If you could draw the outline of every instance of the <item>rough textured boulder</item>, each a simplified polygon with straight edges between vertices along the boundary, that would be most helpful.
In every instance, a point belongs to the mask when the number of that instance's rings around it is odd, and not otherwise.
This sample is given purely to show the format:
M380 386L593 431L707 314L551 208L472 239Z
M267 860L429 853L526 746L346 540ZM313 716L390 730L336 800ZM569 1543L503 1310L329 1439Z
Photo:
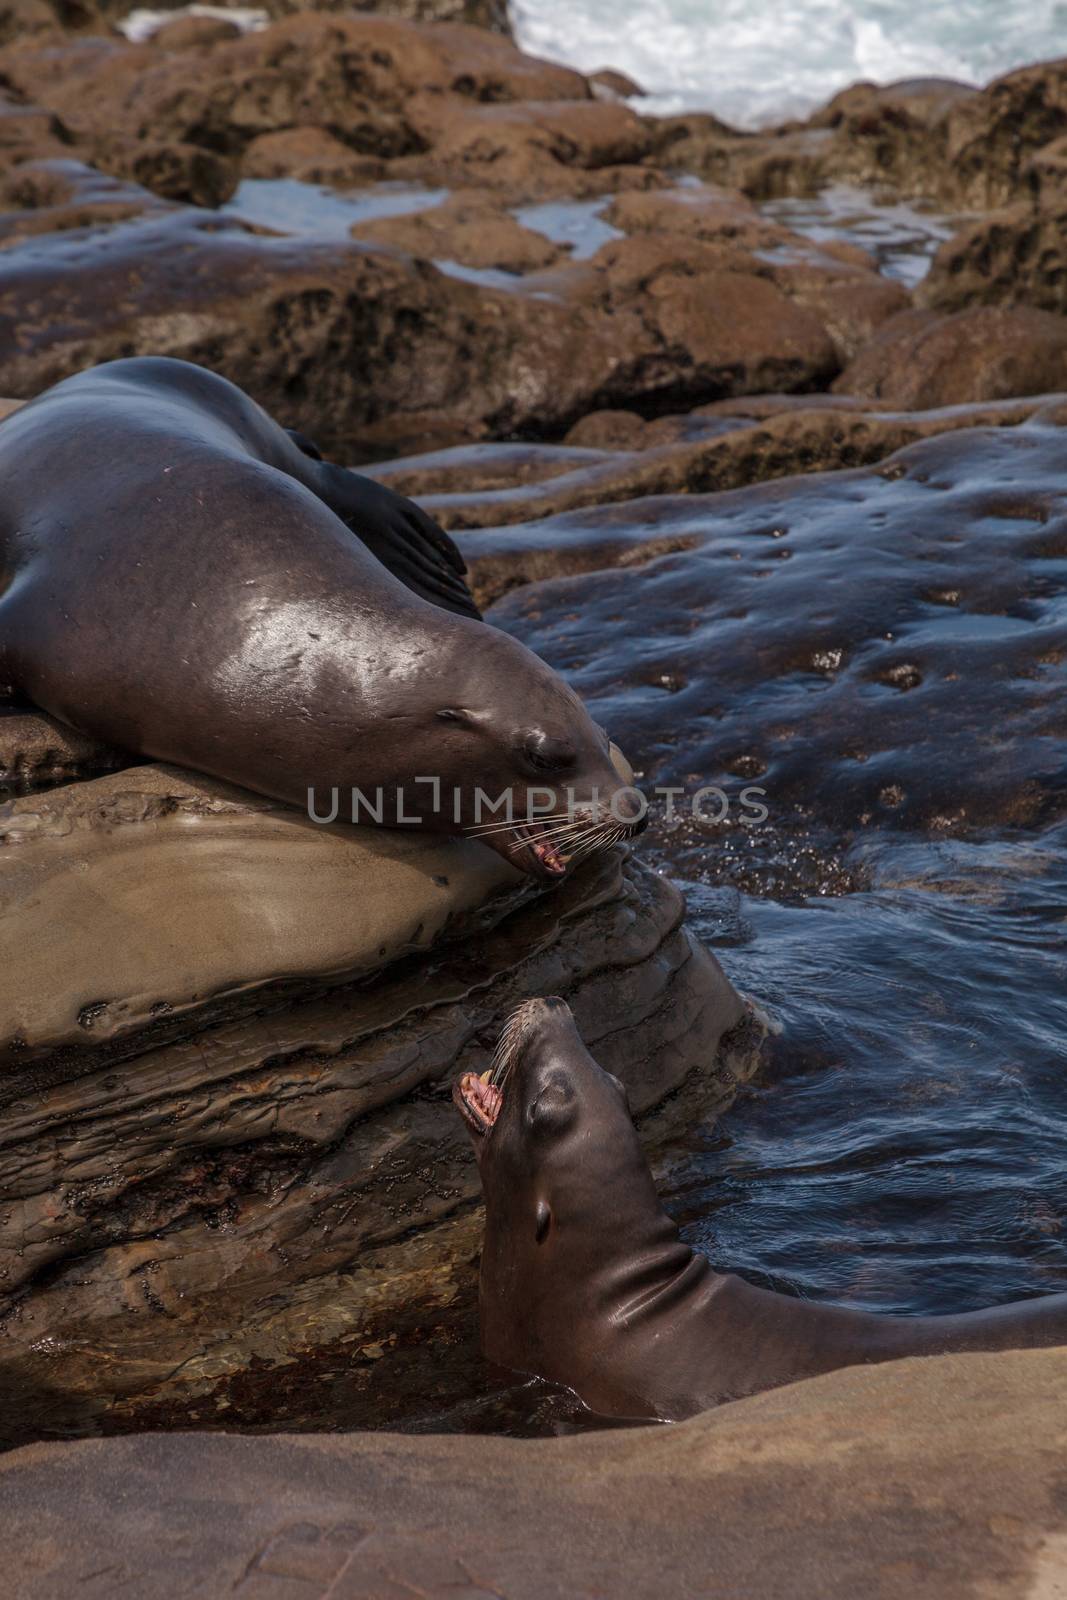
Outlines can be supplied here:
M395 177L438 181L461 187L479 184L521 195L596 194L630 184L649 186L659 181L657 174L638 165L649 150L649 137L642 120L623 103L573 99L476 106L452 100L423 101L411 114L427 153L393 165Z
M454 261L476 269L493 268L516 273L542 270L562 260L564 251L543 235L523 226L500 204L482 191L463 191L452 195L438 206L410 215L376 219L353 226L352 237L374 243L392 245L419 258Z
M0 1459L7 1567L21 1576L24 1600L103 1600L123 1585L145 1600L296 1600L317 1595L384 1600L416 1594L430 1600L580 1600L607 1595L643 1600L721 1594L756 1600L855 1600L1056 1600L1067 1572L1062 1463L1067 1446L1067 1352L1054 1350L938 1358L851 1369L728 1406L673 1428L631 1429L550 1441L350 1435L255 1438L186 1434L33 1446Z
M241 164L242 176L252 179L270 179L286 177L313 184L330 185L345 188L371 182L385 174L386 166L379 158L356 152L333 134L319 127L301 126L259 135L245 148Z
M282 1386L335 1360L354 1369L343 1412L350 1424L378 1417L428 1409L439 1394L438 1362L461 1345L460 1395L473 1384L477 1172L447 1091L459 1071L487 1066L503 1015L529 994L565 993L600 1058L627 1081L638 1116L712 1114L755 1062L759 1031L717 965L684 931L682 898L664 879L614 854L547 894L537 894L486 846L314 822L296 811L172 769L140 767L10 801L0 809L0 941L7 953L0 982L0 1086L5 1128L0 1165L0 1299L6 1317L0 1364L0 1436L10 1439L155 1419L283 1417ZM327 1387L310 1406L339 1406Z
M682 350L697 382L710 396L735 392L739 383L749 392L818 386L835 372L839 362L831 339L819 317L784 294L769 277L747 269L746 260L723 254L714 246L671 235L637 237L604 245L595 258L598 279L591 285L592 304L615 318L636 310L646 330L645 351L635 342L630 359L652 373L649 357L655 350L663 377L659 386L668 391L673 385L667 373Z
M927 280L921 285L918 297L922 303L937 310L952 311L976 305L1024 305L1060 313L1067 311L1067 249L1064 245L1067 211L1063 196L1053 195L1043 204L1023 203L995 212L966 226L940 247Z
M171 50L99 40L73 43L61 50L18 49L4 60L4 78L15 93L59 117L84 150L94 156L100 143L132 145L142 140L195 145L218 155L237 157L256 136L305 125L319 126L357 152L389 158L424 150L428 145L418 125L435 121L447 104L493 101L581 101L591 94L581 75L522 54L507 40L480 29L451 25L420 27L385 17L300 12L260 32L202 49ZM625 109L589 102L603 120L631 116Z
M13 43L32 41L41 44L61 42L67 32L101 28L105 7L94 0L0 0L0 47Z
M488 29L510 36L510 27L505 0L264 0L258 8L273 18L281 18L293 13L309 11L316 12L357 11L422 23L459 23ZM100 15L116 19L128 14L127 0L99 0Z
M20 98L0 88L0 174L19 164L38 158L69 156L71 139L59 119L44 109L25 102Z
M189 15L182 15L170 21L165 21L151 36L151 43L160 48L173 50L206 49L221 42L230 42L239 37L241 31L237 24L222 17Z
M130 758L35 711L14 710L0 703L0 793L5 799L29 790L104 773L131 763ZM18 402L0 401L0 419L18 406Z
M150 213L164 214L168 209L164 202L141 187L104 174L70 159L25 162L0 179L0 240L8 247L14 240L95 228L132 220Z
M907 311L885 323L834 384L841 393L873 398L904 407L927 408L1056 392L1067 388L1067 318L1031 308L977 307L945 318L928 311Z
M658 120L652 131L656 159L734 186L756 199L807 193L832 180L887 188L963 210L985 209L1010 203L1036 181L1034 167L1042 150L1067 133L1067 62L1061 60L1013 71L982 89L945 79L908 80L884 86L861 82L841 92L805 123L790 122L768 132L742 134L707 115L696 113Z
M790 293L790 279L739 246L643 233L605 245L592 260L551 268L510 292L459 281L391 249L263 235L231 217L170 205L131 184L109 184L88 168L34 164L8 175L21 198L45 202L0 215L0 235L60 231L47 247L0 252L0 392L28 397L75 370L140 349L199 361L237 381L289 425L300 427L344 459L509 434L541 436L563 432L587 411L635 403L698 402L763 390L806 390L830 382L841 366L841 349L810 301L810 275ZM102 221L133 213L131 226L86 236L77 225L98 205ZM829 261L828 283L842 273L874 275Z

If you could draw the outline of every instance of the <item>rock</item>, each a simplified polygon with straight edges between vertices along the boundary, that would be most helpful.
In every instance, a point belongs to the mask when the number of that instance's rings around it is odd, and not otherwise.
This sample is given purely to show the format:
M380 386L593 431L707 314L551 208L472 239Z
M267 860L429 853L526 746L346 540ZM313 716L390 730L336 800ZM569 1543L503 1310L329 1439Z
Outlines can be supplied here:
M1039 202L1043 202L1062 192L1067 180L1067 134L1041 146L1024 168L1022 175L1028 187Z
M349 0L264 0L263 4L254 8L265 11L269 17L277 19L303 12L344 12L353 11L419 23L457 23L490 30L510 37L510 27L505 0L360 0L355 5ZM98 0L101 14L114 19L124 17L128 11L127 0Z
M593 329L586 345L587 367L579 374L565 375L580 314L550 301L488 294L395 256L352 245L317 245L301 240L263 238L209 213L177 211L85 240L75 234L56 237L45 255L24 257L19 250L0 251L0 328L4 329L0 390L29 396L74 370L142 348L201 362L225 372L290 425L301 428L344 461L381 442L427 441L439 429L449 442L524 423L533 413L582 406L573 389L607 382L614 363L605 339Z
M883 324L877 334L833 384L836 391L921 409L1058 392L1067 388L1067 318L1027 308L980 307L943 318L929 311L907 311Z
M605 221L628 234L680 234L709 243L726 243L750 250L768 250L786 243L797 244L796 236L763 218L751 201L736 192L714 185L706 184L645 193L627 193L614 197L602 216Z
M491 529L651 495L696 494L728 490L796 473L852 468L872 464L917 441L969 427L1013 427L1047 407L1048 397L879 416L878 405L889 408L890 400L863 403L858 397L780 397L727 402L733 416L720 413L720 402L680 417L662 417L650 423L630 412L593 412L568 432L566 446L515 445L463 447L370 467L370 474L421 501L450 530ZM644 543L598 544L565 541L547 545L516 532L473 544L467 552L480 603L486 607L515 585L564 572L586 571L624 556L630 566L664 553L663 542L653 528Z
M293 178L307 183L345 188L372 182L384 175L386 165L378 158L358 154L334 135L316 127L296 127L273 133L262 134L251 141L244 151L241 167L242 175L254 179Z
M588 80L596 98L611 100L623 100L644 95L645 91L629 76L614 69L602 69L588 75Z
M191 144L181 142L161 143L145 140L133 145L120 138L111 142L100 140L95 147L95 164L104 171L126 178L161 198L212 208L222 205L234 194L241 174L236 161Z
M29 160L41 158L68 156L71 138L59 119L43 109L25 103L0 89L0 173Z
M1024 203L996 212L967 226L941 246L917 298L927 306L946 312L978 305L1026 305L1053 312L1067 312L1067 252L1064 245L1067 204L1053 195L1044 205Z
M525 101L499 105L468 105L452 100L425 101L411 112L429 154L395 167L393 174L465 187L478 185L505 189L513 195L601 193L624 182L657 183L656 174L638 167L649 149L649 137L641 119L624 104L590 100L534 102Z
M267 0L264 9L272 16L278 17L308 9L334 11L354 10L421 23L458 23L487 29L510 37L511 31L506 0L359 0L352 6L348 0L313 0L310 6L303 0Z
M0 794L7 796L42 787L89 777L129 764L130 758L35 711L0 710ZM0 401L0 420L19 406L18 402Z
M601 460L603 451L626 451L645 448L647 434L647 425L644 419L634 412L622 410L603 410L590 413L579 421L565 436L564 445L573 449L593 450Z
M746 263L727 260L711 246L658 235L605 244L595 259L601 277L594 291L594 304L613 311L636 304L644 324L660 346L663 360L680 351L704 391L721 394L819 386L835 372L839 363L832 343L821 321L760 274L733 269Z
M241 31L236 24L222 17L200 16L186 14L164 23L151 35L150 42L157 47L170 50L203 49L240 37Z
M67 1056L106 1053L165 1017L168 1032L173 1021L280 983L351 979L434 944L449 925L478 909L487 926L486 902L520 883L514 870L486 848L431 842L416 834L319 826L308 817L237 789L168 768L133 767L115 775L9 801L0 808L0 902L10 960L0 1005L0 1067L7 1099L25 1063L44 1057L63 1074ZM35 772L58 771L91 758L93 743L73 734L34 762ZM150 884L181 883L160 908L155 938L141 920L154 896ZM41 741L33 726L13 770L22 778ZM44 970L54 962L64 970L63 985L49 984Z
M304 126L318 126L358 153L386 158L409 155L427 148L415 122L434 122L443 104L532 99L541 102L589 99L585 80L572 71L524 56L508 41L484 30L453 25L422 27L388 18L303 11L260 32L217 44L208 53L95 41L57 51L18 50L5 64L5 74L18 94L68 121L72 134L91 151L100 140L194 144L218 155L237 156L258 136ZM629 115L624 108L597 107L607 117Z
M1020 193L1020 176L1034 151L1067 133L1067 58L1017 70L992 82L988 87L951 108L946 123L943 194L951 195L967 206L986 209L1011 203Z
M19 52L10 65L19 92L62 117L74 137L87 152L119 146L132 153L139 143L196 145L216 155L235 159L257 135L311 122L344 135L351 148L370 154L398 155L422 147L398 104L420 80L420 74L444 73L417 30L386 21L305 14L215 48L207 55L93 41L93 48L73 47L62 53Z
M693 773L736 798L746 781L765 787L771 812L765 828L704 826L690 818L653 840L665 871L763 894L839 892L836 863L852 841L905 830L936 839L973 836L986 828L1036 826L1064 818L1061 638L1049 618L1060 594L1067 507L1067 411L1061 398L1016 403L1015 426L961 428L911 445L873 467L777 479L715 495L680 494L594 507L460 537L476 585L491 577L508 590L490 615L573 680L595 715L608 720L646 786L685 785ZM830 422L843 435L851 412ZM514 492L528 512L529 485Z
M832 131L832 138L823 155L825 175L860 185L897 188L908 195L946 199L947 122L952 113L978 95L973 86L937 78L902 81L884 87L862 82L839 93L808 122L808 129Z
M0 47L33 41L37 44L62 41L66 32L100 27L101 12L94 0L0 0Z
M809 194L834 181L896 191L958 209L985 209L1013 202L1033 179L1034 162L1043 148L1067 133L1067 63L1058 60L1010 73L981 90L945 78L909 80L884 86L860 82L841 92L804 123L791 122L773 130L744 135L701 113L657 120L653 132L654 159L738 188L755 200Z
M354 8L421 22L459 23L482 28L510 37L511 29L506 0L362 0ZM280 9L288 5L289 0L272 0Z
M571 996L586 1037L627 1084L636 1113L645 1118L681 1090L680 1116L711 1115L755 1062L759 1033L713 959L686 934L679 892L636 862L606 856L552 894L538 894L483 845L315 822L275 803L167 768L141 767L0 806L0 904L9 954L0 983L0 1093L6 1106L0 1230L0 1293L6 1312L0 1396L48 1388L44 1409L0 1405L0 1431L6 1438L89 1427L126 1428L151 1415L192 1420L219 1401L232 1422L278 1405L285 1368L329 1359L344 1338L394 1330L396 1363L387 1350L349 1396L348 1424L375 1416L381 1382L390 1390L389 1418L428 1407L435 1391L435 1317L465 1318L467 1347L473 1337L476 1170L447 1089L459 1071L487 1065L502 1017L523 997L556 991ZM35 1355L44 1339L52 1351L46 1380Z
M361 471L416 498L444 493L500 489L507 491L529 482L538 482L567 472L579 464L596 464L610 458L610 452L601 449L512 442L464 446L363 466ZM598 416L629 415L624 413L594 413Z
M754 391L815 388L836 375L841 358L818 316L782 292L748 253L674 236L643 236L607 244L591 262L567 265L524 280L530 292L487 290L368 246L268 237L212 212L170 208L144 194L145 216L125 229L56 236L46 252L28 248L0 251L1 392L27 397L81 367L144 348L201 362L225 373L291 426L299 427L344 460L497 436L561 433L586 411L653 400L703 401Z
M22 163L0 180L0 239L7 245L20 238L31 239L41 235L102 227L169 210L165 203L137 185L123 182L79 162L63 158Z
M352 237L395 247L424 259L453 261L477 269L492 268L519 274L544 269L563 259L565 252L543 235L523 226L503 208L503 204L477 191L457 193L430 209L407 215L371 219L352 228Z
M3 0L0 4L0 46L32 39L42 40L62 38L63 32L54 8L45 0Z
M1067 1352L1046 1350L943 1357L853 1368L726 1406L679 1426L612 1430L547 1441L368 1434L240 1436L189 1433L30 1446L0 1459L8 1563L23 1576L24 1600L102 1600L126 1574L141 1600L264 1600L271 1595L331 1592L351 1597L507 1595L512 1600L623 1594L635 1600L706 1594L711 1571L718 1592L759 1600L817 1596L830 1600L976 1600L979 1595L1054 1597L1066 1567L1060 1466L1067 1443ZM486 1515L486 1484L492 1484L492 1515Z
M948 112L977 97L981 92L971 83L944 77L925 77L896 81L884 86L862 80L840 91L808 119L807 126L838 128L854 119L875 117L888 107L899 123L905 110L912 119L929 127L938 125Z

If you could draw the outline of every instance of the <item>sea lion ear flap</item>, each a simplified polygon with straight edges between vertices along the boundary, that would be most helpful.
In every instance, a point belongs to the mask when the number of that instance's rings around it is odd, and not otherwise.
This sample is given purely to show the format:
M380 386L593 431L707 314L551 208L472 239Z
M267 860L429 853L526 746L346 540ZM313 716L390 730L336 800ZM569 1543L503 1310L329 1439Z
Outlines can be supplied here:
M548 1205L543 1199L537 1202L535 1217L535 1237L538 1244L542 1243L547 1235L552 1219L551 1211Z

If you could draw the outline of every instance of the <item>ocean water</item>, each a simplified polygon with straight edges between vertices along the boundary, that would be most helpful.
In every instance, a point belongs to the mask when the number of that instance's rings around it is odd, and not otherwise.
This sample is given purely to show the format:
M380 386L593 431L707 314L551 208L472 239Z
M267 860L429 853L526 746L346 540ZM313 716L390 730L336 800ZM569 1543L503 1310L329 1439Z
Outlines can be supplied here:
M510 0L513 27L523 49L587 71L610 66L631 75L653 99L644 109L667 112L698 108L711 111L734 125L752 127L808 112L842 88L862 78L882 84L905 78L943 76L981 84L1019 65L1067 53L1067 2L1058 0L938 0L919 7L903 0L648 0Z

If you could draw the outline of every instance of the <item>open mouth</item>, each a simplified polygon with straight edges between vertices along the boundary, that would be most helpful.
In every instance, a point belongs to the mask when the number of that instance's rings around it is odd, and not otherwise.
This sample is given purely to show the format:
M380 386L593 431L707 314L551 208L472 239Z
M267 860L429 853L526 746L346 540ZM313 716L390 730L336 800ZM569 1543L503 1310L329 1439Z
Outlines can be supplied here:
M493 1128L503 1104L503 1092L491 1081L492 1075L491 1069L480 1076L472 1072L463 1073L453 1090L453 1099L469 1128L478 1135L484 1137Z
M512 1012L505 1023L496 1046L491 1067L479 1075L469 1071L463 1074L453 1088L452 1098L468 1126L475 1134L483 1137L489 1133L498 1119L503 1106L505 1085L536 1013L537 1002L525 1002Z
M470 830L471 835L494 848L515 866L547 882L564 876L571 865L583 857L608 848L639 830L633 825L599 819L594 815L560 813L536 819L527 818L523 821L491 824Z
M524 855L531 857L542 873L550 878L563 877L572 858L562 847L549 836L549 828L535 822L515 825L511 831L510 837Z

